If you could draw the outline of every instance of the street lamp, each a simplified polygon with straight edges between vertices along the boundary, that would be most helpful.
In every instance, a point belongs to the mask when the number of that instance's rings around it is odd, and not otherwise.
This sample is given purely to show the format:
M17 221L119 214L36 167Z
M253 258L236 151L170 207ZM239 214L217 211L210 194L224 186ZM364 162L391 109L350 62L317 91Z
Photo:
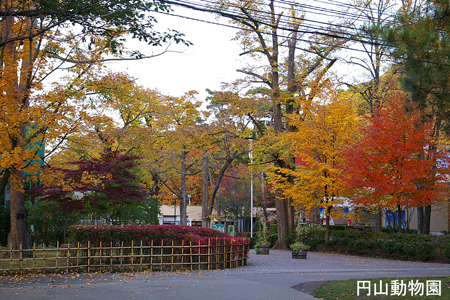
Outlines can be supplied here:
M178 198L176 194L173 194L174 202L174 223L172 224L176 225L176 199Z
M185 207L186 221L186 226L187 224L187 220L188 216L187 211L187 205L191 205L191 196L192 198L191 194L187 194L186 196L188 199L188 204L187 202Z

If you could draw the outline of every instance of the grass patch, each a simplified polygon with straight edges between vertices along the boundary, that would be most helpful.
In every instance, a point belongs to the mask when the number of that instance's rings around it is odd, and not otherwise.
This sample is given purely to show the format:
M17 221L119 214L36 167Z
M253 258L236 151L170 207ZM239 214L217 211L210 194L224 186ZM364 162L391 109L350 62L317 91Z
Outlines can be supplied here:
M357 279L333 281L327 283L315 291L315 297L321 298L327 300L333 300L337 299L342 300L348 300L357 298L361 298L369 300L374 299L397 299L401 300L434 299L450 299L450 277L404 277L398 278L391 277L387 278L365 279ZM427 282L432 280L436 281L441 281L441 296L427 296ZM401 292L401 296L393 295L392 281L396 280L400 284L402 280L406 287L405 297ZM423 295L421 296L414 293L411 297L411 289L413 288L408 286L412 280L415 284L416 282L423 283ZM359 288L360 296L357 295L358 281L370 281L371 295L367 295L368 290ZM380 280L382 281L383 291L386 291L386 282L388 285L388 295L374 295L374 284L376 284L377 291L380 292Z
M58 258L60 251L50 248L45 248L45 250L41 247L35 247L33 252L35 257L33 258L23 258L22 260L16 259L11 259L8 252L6 247L0 247L0 258L0 270L15 270L21 267L26 269L29 268L55 267L63 265L65 263L60 261L62 260ZM7 255L6 257L2 257L5 252Z

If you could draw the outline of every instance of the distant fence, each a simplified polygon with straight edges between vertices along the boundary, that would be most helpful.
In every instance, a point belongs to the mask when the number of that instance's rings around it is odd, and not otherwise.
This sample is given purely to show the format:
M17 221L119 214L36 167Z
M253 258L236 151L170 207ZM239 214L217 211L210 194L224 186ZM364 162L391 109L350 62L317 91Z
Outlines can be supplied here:
M156 245L152 241L149 246L142 243L137 244L132 242L130 246L125 246L121 243L93 246L90 241L85 245L76 245L65 244L54 247L38 246L34 245L32 249L6 250L0 250L0 271L5 275L30 273L75 272L130 271L141 271L208 270L232 268L246 265L249 253L249 243L239 244L231 244L220 238L218 239L208 239L206 243L183 242L179 245L162 241Z

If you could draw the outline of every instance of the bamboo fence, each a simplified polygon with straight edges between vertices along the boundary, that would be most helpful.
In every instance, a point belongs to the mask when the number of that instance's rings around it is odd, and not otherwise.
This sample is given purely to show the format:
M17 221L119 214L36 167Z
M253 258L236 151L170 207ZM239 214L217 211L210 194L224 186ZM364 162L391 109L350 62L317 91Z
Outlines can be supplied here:
M119 243L106 245L102 244L94 245L90 242L84 245L59 244L55 247L37 247L33 245L32 249L4 250L0 250L0 271L5 275L32 273L77 272L150 271L166 271L183 270L187 271L198 270L208 270L232 268L246 265L249 253L249 244L232 245L221 239L208 239L206 244L187 242L183 242L179 245L162 241L158 244L151 242L149 246L142 243L137 244L133 242L128 246L124 246L123 242Z

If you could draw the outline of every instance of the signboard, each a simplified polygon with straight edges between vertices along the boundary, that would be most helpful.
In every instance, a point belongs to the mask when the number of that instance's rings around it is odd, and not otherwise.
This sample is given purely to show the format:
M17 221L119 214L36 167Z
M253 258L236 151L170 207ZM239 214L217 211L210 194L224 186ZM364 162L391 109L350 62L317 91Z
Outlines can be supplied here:
M225 225L223 224L213 224L213 227L211 228L218 230L222 232L225 232Z
M227 228L227 233L232 236L235 236L235 230L234 225L228 225Z

